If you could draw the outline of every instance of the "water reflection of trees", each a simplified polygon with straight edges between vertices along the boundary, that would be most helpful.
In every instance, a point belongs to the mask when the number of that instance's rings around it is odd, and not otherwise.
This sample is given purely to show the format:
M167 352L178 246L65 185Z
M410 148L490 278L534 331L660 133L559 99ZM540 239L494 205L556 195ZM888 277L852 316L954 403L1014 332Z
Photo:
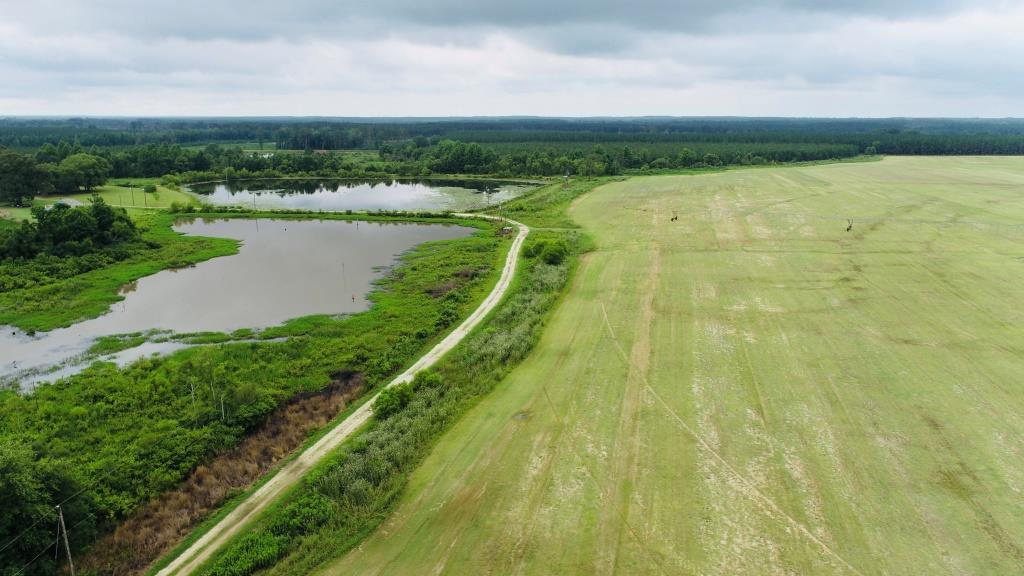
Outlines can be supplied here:
M432 189L457 188L471 190L478 193L494 194L509 186L521 186L521 183L497 180L424 179L385 179L342 180L320 179L288 179L252 180L241 182L225 182L214 185L222 186L231 195L242 193L255 194L264 194L271 193L280 195L303 194L308 195L325 192L331 192L368 186L372 189L379 187L389 188L400 185L421 185ZM214 192L215 188L206 189L197 187L193 190L201 194L208 194Z

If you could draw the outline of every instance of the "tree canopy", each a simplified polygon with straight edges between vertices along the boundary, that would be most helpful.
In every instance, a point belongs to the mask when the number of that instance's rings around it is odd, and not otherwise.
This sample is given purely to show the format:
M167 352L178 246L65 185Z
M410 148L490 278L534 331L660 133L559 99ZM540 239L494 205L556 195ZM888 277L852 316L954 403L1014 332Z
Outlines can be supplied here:
M51 169L51 175L56 191L63 193L73 193L81 190L90 191L105 183L111 174L112 170L111 164L103 157L85 153L77 153L69 156Z
M66 142L59 147L45 146L35 158L0 146L0 202L20 206L30 202L36 195L49 193L55 190L61 193L75 193L82 190L91 191L105 183L112 173L112 164L102 156L82 152L72 153ZM39 163L37 157L52 160L60 158L62 153L69 153L57 163Z
M5 202L19 207L38 194L45 193L52 188L46 171L41 168L32 157L15 152L6 148L0 147L0 202Z

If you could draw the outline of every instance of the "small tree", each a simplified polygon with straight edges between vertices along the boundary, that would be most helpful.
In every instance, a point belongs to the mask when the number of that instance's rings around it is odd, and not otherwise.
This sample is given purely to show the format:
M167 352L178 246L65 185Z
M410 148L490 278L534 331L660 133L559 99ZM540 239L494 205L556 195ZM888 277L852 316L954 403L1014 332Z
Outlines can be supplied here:
M82 189L89 191L104 184L109 176L112 168L109 162L101 157L84 153L70 155L56 166L54 175L58 191L66 193L73 193Z
M721 159L717 154L711 153L706 153L703 158L703 164L710 166L719 166L723 163Z
M559 241L548 245L544 248L541 254L541 257L544 262L550 265L558 265L562 263L567 255L568 250L564 242Z

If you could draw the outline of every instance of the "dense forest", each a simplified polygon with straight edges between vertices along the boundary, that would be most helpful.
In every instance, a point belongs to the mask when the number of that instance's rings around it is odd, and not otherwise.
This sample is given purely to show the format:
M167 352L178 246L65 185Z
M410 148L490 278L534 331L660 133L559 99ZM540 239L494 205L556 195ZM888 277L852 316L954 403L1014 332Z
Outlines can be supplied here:
M840 143L868 143L885 135L934 136L1000 136L1019 137L1024 135L1024 121L1017 119L936 119L922 118L852 119L687 117L605 118L375 118L280 118L139 118L0 118L0 145L28 149L63 140L79 142L83 146L117 147L151 143L190 145L214 143L267 143L285 149L376 149L381 143L422 138L485 142L504 141L686 141L754 141Z
M156 177L171 174L184 181L218 178L289 175L352 176L379 174L412 175L467 173L507 176L610 175L626 171L824 160L874 154L915 155L1024 154L1024 120L937 119L617 118L609 119L507 118L463 119L258 119L1 119L0 144L32 157L58 190L89 185L69 175L81 174L82 153L105 161L95 168L114 177ZM377 153L371 160L338 150Z

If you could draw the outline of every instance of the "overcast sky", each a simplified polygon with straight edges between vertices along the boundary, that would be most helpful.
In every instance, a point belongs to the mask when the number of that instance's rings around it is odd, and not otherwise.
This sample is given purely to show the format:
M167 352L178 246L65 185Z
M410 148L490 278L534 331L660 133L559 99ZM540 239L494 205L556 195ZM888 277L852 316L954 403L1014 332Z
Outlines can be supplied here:
M0 115L309 115L354 116L544 115L951 116L1024 116L1024 1L952 0L848 0L832 2L809 0L504 0L496 3L483 0L0 0Z

